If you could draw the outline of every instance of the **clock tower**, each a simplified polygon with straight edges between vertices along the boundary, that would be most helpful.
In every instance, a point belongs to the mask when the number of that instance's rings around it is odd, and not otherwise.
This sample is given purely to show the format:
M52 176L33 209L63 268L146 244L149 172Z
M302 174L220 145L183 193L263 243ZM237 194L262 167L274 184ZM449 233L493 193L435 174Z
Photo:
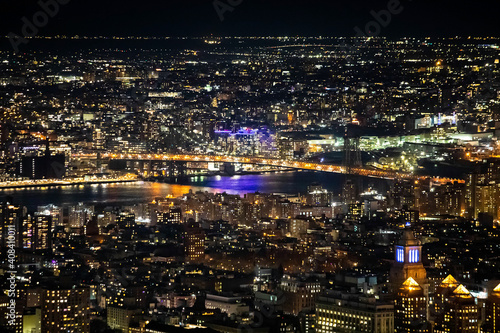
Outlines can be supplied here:
M390 290L393 294L398 291L406 280L411 277L422 287L425 296L428 296L428 283L427 274L422 262L422 248L421 243L414 235L410 229L406 229L403 233L402 237L395 245L395 259L390 271Z

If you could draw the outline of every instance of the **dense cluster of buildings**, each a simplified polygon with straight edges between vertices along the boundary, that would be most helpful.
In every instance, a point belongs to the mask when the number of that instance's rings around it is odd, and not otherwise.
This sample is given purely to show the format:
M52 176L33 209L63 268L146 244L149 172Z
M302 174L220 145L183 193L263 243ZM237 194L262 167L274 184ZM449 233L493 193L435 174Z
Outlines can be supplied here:
M347 171L359 168L400 171L411 176L382 181L386 187L346 174L340 194L327 190L325 184L311 184L305 193L289 194L263 193L232 194L197 191L126 204L92 203L54 204L27 209L28 204L2 195L0 205L0 283L5 293L0 295L0 333L164 333L185 331L235 333L250 332L500 333L500 144L500 66L499 39L401 39L393 42L382 38L294 38L271 40L226 37L200 46L197 38L190 47L138 50L133 48L54 52L0 53L0 166L0 182L3 188L20 181L119 176L128 173L154 181L182 176L262 170L254 166L212 162L160 163L152 168L142 161L103 159L106 154L179 154L251 157L343 165Z
M376 207L360 199L375 193L364 193L357 202L349 205L336 202L338 197L314 184L306 194L293 197L258 193L242 196L192 191L180 197L158 198L148 203L111 207L84 205L61 207L52 205L41 207L34 213L12 202L4 202L0 207L0 240L4 249L8 247L10 225L14 226L16 247L16 304L14 321L9 321L9 295L0 295L0 325L8 332L88 332L92 329L128 332L177 332L187 328L210 332L243 332L248 329L264 332L475 332L494 333L499 328L500 286L498 271L499 231L494 226L455 217L427 219L398 208L387 208L387 203L367 214L362 206ZM8 258L4 256L3 280L6 291L9 281Z
M432 172L458 160L465 173L477 172L474 163L498 154L497 136L500 125L498 100L500 95L498 41L493 39L404 39L392 41L381 38L298 38L272 39L277 44L269 47L267 38L227 38L201 45L198 38L182 47L174 45L168 49L120 49L41 51L15 54L0 52L0 121L0 180L73 177L110 171L98 163L80 159L81 154L101 152L140 153L194 153L272 157L286 159L316 158L326 162L337 160L344 146L346 127L358 138L363 161L373 168ZM47 150L58 161L46 160ZM50 166L57 161L56 173Z

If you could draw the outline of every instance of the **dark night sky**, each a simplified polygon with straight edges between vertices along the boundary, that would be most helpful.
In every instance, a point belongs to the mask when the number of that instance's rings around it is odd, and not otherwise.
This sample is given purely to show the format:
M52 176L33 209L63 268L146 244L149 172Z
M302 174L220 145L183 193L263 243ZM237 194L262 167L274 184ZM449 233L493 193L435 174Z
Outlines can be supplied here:
M301 35L354 36L354 26L362 27L371 20L370 11L385 9L389 0L309 0L305 1L283 0L244 0L230 12L225 13L225 20L221 22L213 6L213 0L154 1L150 0L133 1L127 0L70 0L68 4L62 5L58 14L49 20L48 25L40 29L39 35L47 36L56 34L107 35L205 36L209 34L220 35ZM498 12L493 1L471 2L463 2L444 0L400 0L403 10L400 14L393 16L391 24L381 30L381 36L393 37L406 36L498 36ZM4 0L0 6L0 24L1 34L5 36L10 32L20 33L22 25L21 18L25 16L31 18L40 8L36 0ZM225 2L238 0L219 0Z

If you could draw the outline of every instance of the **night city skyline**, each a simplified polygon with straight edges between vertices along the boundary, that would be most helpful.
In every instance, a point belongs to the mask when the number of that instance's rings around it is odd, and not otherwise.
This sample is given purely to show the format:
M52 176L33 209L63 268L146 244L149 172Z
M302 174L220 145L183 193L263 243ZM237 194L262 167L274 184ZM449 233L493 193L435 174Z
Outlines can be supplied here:
M445 0L313 1L214 0L172 1L21 0L4 3L0 12L0 286L0 333L170 333L183 332L238 333L500 333L500 39L494 3L463 3Z

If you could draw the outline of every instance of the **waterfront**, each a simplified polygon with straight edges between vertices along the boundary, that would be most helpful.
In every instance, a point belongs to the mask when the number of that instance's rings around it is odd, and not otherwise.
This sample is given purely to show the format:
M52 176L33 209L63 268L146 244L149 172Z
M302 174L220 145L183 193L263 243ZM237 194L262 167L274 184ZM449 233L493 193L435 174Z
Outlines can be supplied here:
M229 177L195 177L182 184L175 184L144 182L105 184L99 184L30 189L12 189L0 191L0 200L4 200L8 196L12 197L14 202L25 206L32 210L38 206L50 204L61 206L76 204L80 202L97 205L128 205L152 200L158 197L164 197L168 195L179 196L190 191L224 192L241 195L252 192L297 194L306 192L308 186L316 182L335 193L340 193L343 179L343 175L308 171L287 172L245 175ZM387 191L387 181L376 179L365 178L365 185L374 184L379 191Z

